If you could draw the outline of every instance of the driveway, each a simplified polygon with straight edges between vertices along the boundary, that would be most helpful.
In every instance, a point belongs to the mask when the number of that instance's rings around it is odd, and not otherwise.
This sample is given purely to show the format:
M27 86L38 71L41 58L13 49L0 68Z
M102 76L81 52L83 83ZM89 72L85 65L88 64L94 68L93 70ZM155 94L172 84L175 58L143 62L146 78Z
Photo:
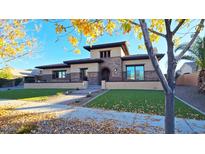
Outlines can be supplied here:
M108 120L114 121L116 123L116 127L131 128L133 128L142 133L164 133L164 116L151 115L147 114L141 114L126 112L120 112L108 110L96 109L91 108L79 107L67 105L62 104L62 102L53 102L51 103L47 102L41 103L43 102L29 102L14 100L0 100L0 106L10 105L15 104L16 108L16 110L24 112L37 113L55 113L55 114L59 119L63 119L69 121L74 119L78 119L82 121L91 120L93 120L97 122L102 122ZM188 119L176 118L176 133L205 133L205 121L203 120L192 120Z
M205 113L205 95L203 94L198 93L198 87L194 86L176 86L176 96L183 100L189 104L195 107L201 111Z

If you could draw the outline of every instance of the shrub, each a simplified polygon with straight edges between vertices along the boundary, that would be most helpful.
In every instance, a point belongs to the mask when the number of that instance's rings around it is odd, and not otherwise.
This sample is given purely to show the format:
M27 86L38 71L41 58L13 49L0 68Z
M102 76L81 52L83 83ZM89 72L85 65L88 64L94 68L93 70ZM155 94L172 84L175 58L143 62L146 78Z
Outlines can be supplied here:
M30 134L32 130L34 130L38 127L36 125L32 124L30 125L23 125L17 130L17 134Z

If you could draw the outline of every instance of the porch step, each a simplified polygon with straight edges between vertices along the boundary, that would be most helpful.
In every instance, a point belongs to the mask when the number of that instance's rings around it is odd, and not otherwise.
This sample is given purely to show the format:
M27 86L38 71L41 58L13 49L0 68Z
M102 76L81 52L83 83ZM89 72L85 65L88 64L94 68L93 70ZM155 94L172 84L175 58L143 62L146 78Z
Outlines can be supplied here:
M85 95L96 92L101 90L101 86L99 85L89 85L87 89L76 90L71 93L74 94L85 94Z
M100 89L101 89L101 86L99 85L88 85L88 88L86 89L94 89L92 90L97 89L95 90Z

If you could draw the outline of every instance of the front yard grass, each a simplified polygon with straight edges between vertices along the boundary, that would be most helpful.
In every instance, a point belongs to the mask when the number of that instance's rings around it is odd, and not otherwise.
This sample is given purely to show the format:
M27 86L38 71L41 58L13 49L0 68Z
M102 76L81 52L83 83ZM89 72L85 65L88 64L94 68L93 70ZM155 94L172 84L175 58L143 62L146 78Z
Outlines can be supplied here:
M142 90L110 90L110 91L98 97L87 105L89 107L96 108L100 108L113 110L130 112L143 113L158 115L164 115L164 105L165 99L163 91ZM201 119L205 120L205 115L202 114L188 106L179 100L175 98L175 113L176 117L192 119Z
M51 96L59 95L66 91L66 89L15 89L17 90L0 91L0 99L17 99L21 100L36 101L42 101L46 100Z

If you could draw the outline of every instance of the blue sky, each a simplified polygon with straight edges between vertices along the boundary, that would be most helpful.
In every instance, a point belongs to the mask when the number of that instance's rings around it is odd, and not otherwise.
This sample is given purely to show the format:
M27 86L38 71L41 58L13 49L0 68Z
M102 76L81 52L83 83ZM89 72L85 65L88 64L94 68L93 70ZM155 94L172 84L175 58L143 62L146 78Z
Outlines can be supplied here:
M89 52L82 48L85 44L86 46L85 39L86 38L83 38L80 45L81 53L82 54L76 54L72 52L72 48L68 41L66 36L64 37L60 37L60 40L56 42L56 40L58 36L55 32L55 27L53 23L48 23L42 20L35 20L27 26L27 30L29 34L34 36L37 40L39 45L38 46L34 51L34 52L33 56L27 56L23 58L13 61L9 64L11 66L18 69L31 69L35 67L36 66L57 63L61 63L61 62L66 60L75 59L88 58L89 56ZM95 44L107 43L111 42L124 41L128 41L130 54L135 54L146 53L146 51L140 50L138 49L138 45L143 43L140 41L135 37L133 33L128 34L124 35L119 33L118 34L114 34L111 36L107 34L104 35L100 38L99 38ZM159 53L165 53L166 51L166 46L165 41L162 37L159 42L153 46L157 47ZM165 71L166 59L167 58L163 58L162 63L161 61L160 65L164 72ZM190 38L190 34L182 39L182 42L186 42L186 40ZM41 27L39 32L36 32L35 29L36 26ZM66 24L70 22L67 19L64 23ZM39 52L37 53L35 55L35 52Z

